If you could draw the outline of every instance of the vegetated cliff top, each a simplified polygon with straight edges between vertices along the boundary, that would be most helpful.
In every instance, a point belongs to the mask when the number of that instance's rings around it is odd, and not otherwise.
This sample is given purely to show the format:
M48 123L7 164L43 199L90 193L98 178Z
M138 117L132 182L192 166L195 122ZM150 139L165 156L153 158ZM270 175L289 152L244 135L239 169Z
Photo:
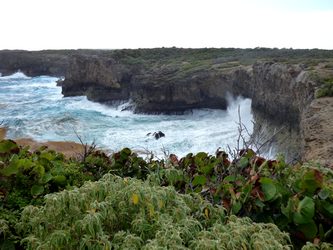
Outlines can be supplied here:
M333 58L333 50L309 49L288 49L284 48L280 49L274 48L264 48L258 47L253 49L227 48L200 48L196 49L190 48L178 48L174 47L170 48L163 48L124 49L114 49L110 50L96 49L59 50L46 50L36 51L14 50L4 50L0 51L0 55L5 54L16 54L45 55L43 56L58 55L68 56L72 55L103 56L111 57L126 62L130 62L134 58L138 58L149 61L164 60L171 60L176 58L190 60L202 60L223 58L227 61L233 61L237 60L245 64L250 64L259 59L274 59L278 61L295 63L307 61L312 59L316 60Z

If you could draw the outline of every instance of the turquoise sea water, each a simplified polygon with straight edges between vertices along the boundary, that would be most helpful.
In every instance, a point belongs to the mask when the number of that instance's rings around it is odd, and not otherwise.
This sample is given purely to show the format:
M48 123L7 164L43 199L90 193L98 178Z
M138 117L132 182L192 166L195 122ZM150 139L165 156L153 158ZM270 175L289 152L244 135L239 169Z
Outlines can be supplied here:
M135 114L130 111L121 111L127 103L115 106L109 106L89 101L84 96L63 98L60 87L55 86L57 78L45 76L30 78L19 72L11 76L0 77L0 121L9 128L8 137L13 138L31 137L39 141L53 140L58 141L69 140L78 142L77 133L84 142L90 143L95 141L98 146L111 151L119 150L124 147L142 151L151 151L157 156L162 156L164 151L182 156L190 152L197 152L202 151L214 153L218 147L226 148L228 144L232 148L236 146L238 131L237 125L238 117L238 105L240 109L242 121L251 133L252 127L251 100L239 98L230 100L228 111L207 109L194 110L183 115L157 115ZM155 131L162 131L166 136L158 140L146 134Z

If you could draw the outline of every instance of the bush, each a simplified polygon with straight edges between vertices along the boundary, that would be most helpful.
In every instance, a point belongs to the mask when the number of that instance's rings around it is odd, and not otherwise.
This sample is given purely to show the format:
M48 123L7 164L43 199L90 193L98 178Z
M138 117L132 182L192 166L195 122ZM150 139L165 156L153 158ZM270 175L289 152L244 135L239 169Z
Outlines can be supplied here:
M333 95L333 79L325 79L319 88L316 92L315 94L316 98L326 97L332 97Z
M317 239L324 241L332 242L333 208L333 171L311 163L301 165L297 164L293 166L286 164L281 156L278 160L267 160L258 156L251 150L243 150L236 159L230 161L227 154L221 150L215 157L202 152L195 155L190 154L179 160L173 160L172 165L150 175L148 180L163 186L173 185L180 193L199 193L210 203L223 206L229 215L246 216L257 222L273 222L282 230L287 231L292 235L295 244L303 245L307 241Z
M274 224L253 223L249 218L240 219L234 216L226 218L224 208L214 206L210 203L205 201L198 195L182 195L178 193L171 187L160 187L133 178L122 178L107 174L100 180L96 182L88 182L81 187L73 190L47 195L45 199L45 205L40 207L28 206L23 210L21 220L17 227L25 237L22 242L29 249L56 249L60 248L73 249L156 249L164 248L177 249L228 249L257 249L264 245L268 249L290 249L288 234L280 232Z
M311 163L291 165L286 164L282 156L275 160L268 160L258 156L251 150L241 150L234 160L230 160L225 152L219 150L215 156L202 152L197 154L189 154L179 160L174 154L164 160L144 160L127 148L110 156L98 150L90 151L82 161L64 159L64 155L42 148L34 152L29 152L28 148L19 148L14 141L6 140L0 142L0 247L12 245L18 247L23 235L27 246L34 247L38 237L39 245L50 244L59 236L66 244L67 240L77 237L75 230L79 228L82 235L88 235L84 247L95 242L118 249L117 244L126 238L124 248L131 246L141 248L148 246L152 248L160 244L171 244L169 240L182 243L178 246L194 248L193 237L178 235L178 228L182 232L187 232L184 227L177 224L186 221L191 217L190 232L194 231L197 239L196 244L206 248L210 244L214 245L220 236L220 226L226 228L229 224L225 224L225 216L229 216L228 222L234 216L247 217L258 223L274 223L282 230L291 234L294 246L303 246L307 241L327 243L319 245L323 248L333 242L333 171ZM46 234L37 234L37 225L32 225L38 220ZM97 235L105 235L98 239L87 234L99 227ZM24 207L25 214L20 227L15 227ZM53 209L54 221L49 220L46 209ZM159 241L163 234L174 235L162 242ZM74 221L78 221L94 226L85 228ZM90 182L78 189L85 181L95 181L103 177L101 181L94 183ZM61 228L54 227L56 220L63 221ZM247 219L237 219L245 226ZM161 229L159 223L171 227ZM253 242L254 232L248 242ZM195 225L201 230L195 231ZM218 229L213 229L215 222ZM119 177L112 176L106 173L114 174ZM227 231L233 232L230 227ZM27 216L28 210L31 215Z

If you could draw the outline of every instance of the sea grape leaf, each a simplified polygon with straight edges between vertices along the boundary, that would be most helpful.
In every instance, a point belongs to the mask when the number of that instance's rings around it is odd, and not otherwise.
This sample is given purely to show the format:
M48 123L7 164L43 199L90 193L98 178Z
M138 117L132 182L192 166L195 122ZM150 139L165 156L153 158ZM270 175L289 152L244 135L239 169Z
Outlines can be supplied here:
M252 149L248 149L245 155L244 156L249 159L256 155L256 154Z
M46 183L50 181L53 177L51 173L50 172L46 172L42 177L41 179L41 183Z
M194 186L198 185L202 185L201 186L206 184L207 180L208 179L204 176L202 175L198 175L196 176L195 176L192 182L192 183Z
M277 192L277 189L272 179L264 177L261 177L259 182L261 183L261 188L264 194L265 200L265 201L269 201L273 199L275 196Z
M31 193L33 196L37 196L42 194L44 191L44 187L41 185L33 185L31 189Z
M207 175L210 174L211 174L212 170L213 170L215 165L212 163L208 163L210 164L206 164L200 167L200 172Z
M322 173L319 171L315 169L311 169L313 170L310 170L304 174L300 185L302 189L311 194L313 194L317 189L322 187L323 177Z
M290 198L288 201L287 205L285 206L281 205L281 211L284 216L290 221L292 220L292 216L294 211L293 212L295 204L297 201L298 203L298 198L296 201L295 198Z
M65 176L63 175L58 175L53 177L53 181L58 185L61 186L65 186L66 184L66 180L67 180Z
M1 174L8 177L9 176L17 174L19 169L18 166L18 164L10 164L10 166L6 167L5 168L0 170L0 174Z
M17 153L19 152L19 148L17 144L14 141L10 140L4 140L0 141L0 154L9 153Z
M37 174L39 174L37 175L41 178L43 177L45 173L45 169L42 165L38 164L33 168L33 172Z
M205 160L207 157L207 153L203 152L200 152L196 154L194 158L194 161L198 168L199 167L200 169L205 166Z
M40 154L40 158L46 159L46 160L50 161L54 160L55 156L56 155L50 152L43 152Z
M207 153L204 152L200 152L195 155L195 160L201 159L202 160L206 158L207 158L208 154L207 156Z
M129 148L125 148L120 151L120 156L122 160L128 159L127 158L130 154L131 156L131 150Z
M306 196L304 199L299 202L296 212L295 212L293 217L294 223L298 225L310 223L311 222L315 212L315 204L312 198Z
M317 234L318 230L316 225L314 221L312 220L309 221L309 222L305 224L301 224L297 227L304 235L307 239L313 239Z

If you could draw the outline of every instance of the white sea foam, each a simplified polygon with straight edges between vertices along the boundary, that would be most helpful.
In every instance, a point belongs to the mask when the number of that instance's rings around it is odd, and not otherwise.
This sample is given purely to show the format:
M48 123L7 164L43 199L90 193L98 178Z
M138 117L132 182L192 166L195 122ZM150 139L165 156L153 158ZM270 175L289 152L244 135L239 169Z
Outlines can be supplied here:
M32 78L25 75L25 74L19 71L20 72L17 72L11 75L6 76L2 76L2 74L0 74L0 80L16 79L14 80L19 79L30 79Z

